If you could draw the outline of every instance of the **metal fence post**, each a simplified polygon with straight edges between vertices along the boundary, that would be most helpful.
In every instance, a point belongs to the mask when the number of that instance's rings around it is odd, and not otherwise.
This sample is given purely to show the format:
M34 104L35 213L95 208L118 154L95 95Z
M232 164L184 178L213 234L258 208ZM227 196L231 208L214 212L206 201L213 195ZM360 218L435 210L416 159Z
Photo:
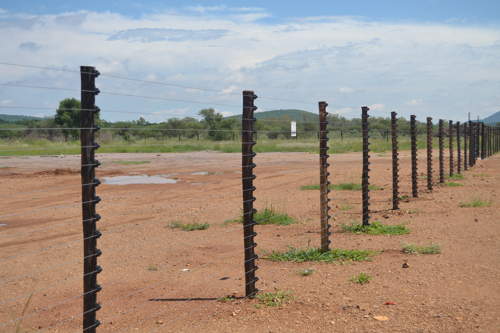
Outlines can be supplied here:
M444 122L441 118L439 121L439 130L438 134L439 142L439 181L440 183L444 183L444 131Z
M433 128L432 119L431 117L427 117L427 189L432 192L433 186L432 158L432 154Z
M474 164L474 152L476 148L476 144L474 143L475 135L474 127L472 121L469 120L469 167L472 167Z
M469 141L468 134L468 123L466 122L463 124L464 130L463 134L464 138L464 170L467 171L468 169L469 158L468 154L469 152L468 143L469 145L468 139Z
M369 108L363 105L362 110L362 117L361 121L362 125L362 136L363 140L362 149L363 153L362 168L362 224L366 226L370 225L369 220L370 220L369 209L369 163L369 133L368 114Z
M393 188L392 201L393 205L392 209L395 210L399 209L399 171L398 142L397 116L397 112L391 112L391 126L392 148L392 190Z
M481 125L481 158L482 160L486 158L486 142L485 131L485 127L484 123L480 123Z
M243 91L242 137L242 180L243 202L243 224L244 246L245 291L246 297L253 298L258 291L255 285L258 280L254 273L258 268L255 262L258 258L254 250L257 244L254 241L254 237L258 234L253 230L256 223L254 220L254 215L256 211L253 204L256 199L253 195L255 188L253 182L256 178L252 170L257 166L252 160L256 155L252 149L255 144L254 137L255 132L254 127L256 120L253 113L257 109L254 105L254 101L257 97L253 91Z
M453 140L453 136L454 132L453 121L452 122L450 119L448 128L449 132L448 134L449 136L449 166L450 170L449 171L449 175L450 177L453 176L454 172L454 167Z
M328 128L327 130L328 123L326 107L329 105L325 102L319 102L319 144L320 166L320 192L321 236L321 251L325 252L329 250L329 245L331 241L329 239L331 233L330 230L331 226L329 223L330 213L329 200L330 202L329 195L330 190L329 174L328 169L329 165L328 160L329 155L328 154Z
M416 119L416 115L410 115L410 125L411 147L411 167L412 189L412 196L416 198L418 195L418 181L417 177L418 173L417 166L417 138Z
M82 205L83 241L84 258L83 265L83 331L89 333L95 333L96 329L100 324L96 317L96 313L100 308L100 304L97 303L97 293L102 289L97 283L97 275L102 271L101 267L97 265L97 257L101 255L101 251L97 247L97 239L102 235L96 227L96 222L100 220L100 216L96 212L96 204L101 200L96 194L96 187L100 184L99 180L95 177L95 169L100 164L95 158L95 150L100 147L95 141L95 134L99 129L95 122L95 116L99 109L95 104L95 97L99 92L95 85L95 79L100 73L93 67L85 66L81 66L80 70L81 78L81 99L80 122L81 162Z
M457 122L456 125L456 133L457 151L457 173L460 174L461 174L461 154L460 129L460 122Z

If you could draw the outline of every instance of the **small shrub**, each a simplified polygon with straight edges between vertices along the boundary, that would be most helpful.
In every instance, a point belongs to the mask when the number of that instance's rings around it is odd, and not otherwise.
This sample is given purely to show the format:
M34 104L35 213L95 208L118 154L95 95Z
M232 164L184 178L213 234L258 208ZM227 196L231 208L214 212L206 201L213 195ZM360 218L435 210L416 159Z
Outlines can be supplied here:
M323 253L320 249L312 248L303 249L289 248L289 250L285 252L274 251L265 257L265 259L282 262L286 261L295 262L309 262L316 261L320 262L351 261L370 261L375 253L374 251L364 250L354 250L332 249Z
M464 208L470 208L487 207L491 206L491 202L489 201L484 201L479 199L475 199L469 202L463 202L459 204L459 207Z
M407 201L409 200L409 196L407 195L403 195L397 198L401 201Z
M288 302L292 299L291 293L286 291L278 291L274 292L270 292L258 294L256 296L260 304L271 307L275 307L280 306Z
M441 251L440 246L436 244L432 244L428 246L419 246L410 244L406 244L408 245L403 246L402 251L403 253L410 254L437 254L441 253Z
M149 265L147 268L148 271L158 271L158 268L157 267L153 265Z
M369 283L369 282L372 278L371 276L366 273L362 272L357 275L351 278L350 281L361 285Z
M463 186L463 184L455 182L445 182L444 185L450 187L458 187Z
M316 271L313 269L304 269L299 271L299 275L303 276L307 276L311 275Z
M198 223L185 224L178 222L174 222L170 224L170 227L176 229L181 229L185 231L205 230L209 228L210 226L209 224L205 223L202 224Z
M384 235L382 234L391 235L397 235L408 234L410 231L406 226L402 225L385 225L377 221L376 221L369 225L365 226L360 224L349 224L351 225L342 224L341 227L344 232L349 232L359 234L363 233L373 235Z
M345 190L358 191L362 189L362 188L361 184L353 183L342 183L338 184L331 184L328 189L335 190ZM318 190L320 189L320 185L304 185L306 186L301 186L300 190ZM382 188L378 186L374 185L369 185L369 189L372 190L381 190Z
M236 297L232 295L228 295L228 296L221 297L216 300L219 302L225 303L228 302L235 301L236 299Z
M257 211L254 215L254 219L257 224L262 225L266 225L270 224L277 225L288 225L296 223L296 220L290 216L284 213L280 213L276 211L273 207L269 208L266 208L262 210ZM232 220L228 220L224 221L224 224L235 223L243 223L243 217L240 218Z

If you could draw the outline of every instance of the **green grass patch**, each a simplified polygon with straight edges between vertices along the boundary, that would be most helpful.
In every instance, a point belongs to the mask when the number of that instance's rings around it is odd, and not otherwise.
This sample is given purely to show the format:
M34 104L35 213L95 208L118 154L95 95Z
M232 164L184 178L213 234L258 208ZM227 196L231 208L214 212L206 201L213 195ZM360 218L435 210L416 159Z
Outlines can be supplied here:
M136 165L147 164L151 162L149 161L114 161L111 163L115 164L126 165Z
M474 199L474 200L467 202L463 202L459 204L459 207L464 208L472 208L487 207L491 206L491 201L485 201L478 199Z
M341 211L347 211L352 209L353 207L353 206L346 204L345 205L341 205L340 208Z
M361 184L353 183L342 183L338 184L331 184L329 185L329 189L334 190L343 190L360 191L362 188ZM320 189L320 185L304 185L306 186L301 186L300 190L318 190ZM378 186L374 185L369 185L369 189L372 190L381 190L382 188Z
M407 234L411 231L404 225L385 225L377 221L376 221L367 226L364 226L360 224L342 224L341 227L344 232L347 232L359 234L382 235L400 235Z
M319 249L313 248L302 249L290 248L286 252L274 251L267 255L264 259L281 262L287 261L292 262L330 262L341 261L339 262L348 261L370 261L375 253L374 251L364 250L356 250L334 249L324 252Z
M303 269L298 272L300 274L298 275L304 276L308 276L312 275L315 271L314 269Z
M99 153L172 153L202 151L217 151L229 153L241 153L241 143L237 140L229 140L217 141L204 138L197 139L182 137L180 143L177 137L154 138L150 137L145 139L131 134L127 140L118 137L108 138L104 136L97 141L102 144ZM67 154L80 154L80 142L76 140L65 141L60 138L52 140L37 138L30 138L26 137L17 139L0 139L0 146L9 146L0 151L0 156L54 155ZM302 137L297 140L288 138L270 139L259 135L258 144L253 148L257 152L304 152L319 153L318 141L316 137ZM362 151L362 140L360 136L345 137L342 141L338 140L329 150L329 154L335 154ZM373 137L370 141L370 150L376 153L387 152L391 150L391 143L380 137ZM401 137L399 143L400 150L410 150L410 138ZM425 136L421 136L422 140L418 140L418 149L425 148ZM434 147L438 147L437 140L434 140Z
M461 180L465 179L464 175L460 174L453 174L452 176L448 176L447 178L453 180Z
M170 224L170 227L176 229L181 229L184 231L188 231L205 230L209 228L210 226L209 224L205 223L195 223L185 224L178 222L174 222Z
M147 268L148 271L158 271L158 268L157 267L153 265L149 265Z
M444 186L451 187L458 187L463 186L463 184L455 182L447 182L443 183Z
M277 307L289 302L293 298L290 292L286 291L277 291L275 292L270 292L257 294L256 297L260 304L271 307Z
M366 273L362 272L357 275L351 278L350 281L361 285L369 283L372 278L371 276Z
M277 225L282 225L284 226L296 223L297 222L294 218L290 216L285 213L278 212L277 210L272 207L268 208L267 207L262 210L258 210L256 214L254 214L254 220L257 224L262 225L270 225L268 224ZM239 218L231 220L224 221L224 224L235 223L243 223L243 217L239 217Z
M236 300L236 297L232 295L228 295L228 296L221 297L216 300L219 302L225 303L227 302L231 302Z
M401 195L403 196L399 196L398 199L401 201L407 201L411 198L407 195Z
M439 245L435 244L432 244L428 246L419 246L411 244L408 244L403 246L402 251L403 253L410 254L437 254L441 253L441 249Z

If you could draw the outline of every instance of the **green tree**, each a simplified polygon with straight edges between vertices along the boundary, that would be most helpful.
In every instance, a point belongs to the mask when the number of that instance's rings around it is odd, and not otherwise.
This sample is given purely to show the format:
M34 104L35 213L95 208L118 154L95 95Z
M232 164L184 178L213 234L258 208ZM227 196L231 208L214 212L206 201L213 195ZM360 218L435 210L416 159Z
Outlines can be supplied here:
M54 119L57 126L64 128L80 128L80 110L81 106L80 101L74 98L66 98L60 102ZM64 136L66 141L67 141L70 136L73 140L74 139L78 138L78 130L68 129L63 129L62 132Z
M60 102L54 118L54 121L57 126L64 128L80 128L80 113L81 105L80 101L74 98L66 98ZM71 129L63 129L62 132L64 136L66 141L70 138L74 140L79 137L79 130ZM100 124L99 112L96 115L96 124Z
M217 113L214 109L210 108L208 109L204 109L199 112L199 115L203 116L204 120L203 121L209 131L208 133L208 137L214 140L220 141L221 140L227 140L232 138L232 134L234 134L230 131L235 129L236 123L236 119L224 119L223 114Z

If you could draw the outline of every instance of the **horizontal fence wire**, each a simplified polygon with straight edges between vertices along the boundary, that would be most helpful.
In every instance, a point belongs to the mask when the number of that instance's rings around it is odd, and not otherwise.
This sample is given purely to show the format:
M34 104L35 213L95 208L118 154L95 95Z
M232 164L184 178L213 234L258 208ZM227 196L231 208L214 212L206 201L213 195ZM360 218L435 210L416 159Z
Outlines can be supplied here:
M216 93L220 95L231 95L240 97L242 93L236 92L224 92L223 89L217 89L202 87L198 87L163 81L149 80L140 79L105 73L100 73L100 76L116 79L149 84L154 85L160 85L170 87L185 89L197 90L199 91ZM65 68L61 68L41 66L3 62L0 62L0 65L15 67L29 68L33 69L55 71L77 74L90 74L94 75L96 73L83 72L79 70L73 70ZM287 99L281 97L265 96L259 96L260 99L264 99L278 101L300 104L312 106L314 103L302 101ZM241 91L244 89L238 89Z

